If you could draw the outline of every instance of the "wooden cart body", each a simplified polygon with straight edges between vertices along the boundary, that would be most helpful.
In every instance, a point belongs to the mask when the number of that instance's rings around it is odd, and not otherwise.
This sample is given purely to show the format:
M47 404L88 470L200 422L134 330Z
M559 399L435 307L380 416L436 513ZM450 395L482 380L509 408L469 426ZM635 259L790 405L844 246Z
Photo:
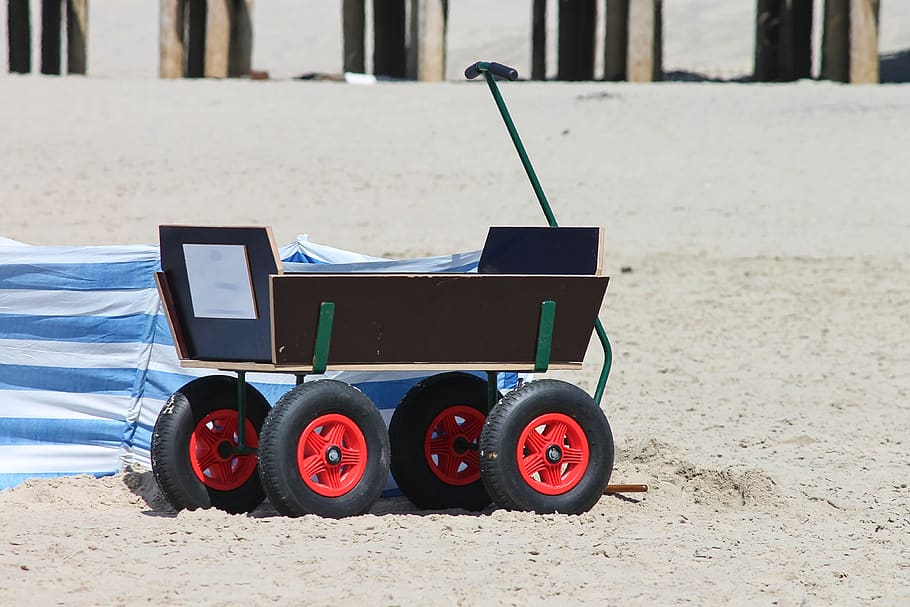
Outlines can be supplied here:
M405 274L385 273L284 273L270 228L243 227L160 226L162 272L155 276L182 366L305 374L336 370L444 370L527 371L553 369L580 368L609 279L600 275L601 233L598 228L491 228L477 273ZM231 257L234 262L216 261L199 276L199 252L207 258ZM208 310L202 308L200 289L223 290L223 296L209 294ZM226 305L223 312L218 305L234 295L250 302L245 306Z

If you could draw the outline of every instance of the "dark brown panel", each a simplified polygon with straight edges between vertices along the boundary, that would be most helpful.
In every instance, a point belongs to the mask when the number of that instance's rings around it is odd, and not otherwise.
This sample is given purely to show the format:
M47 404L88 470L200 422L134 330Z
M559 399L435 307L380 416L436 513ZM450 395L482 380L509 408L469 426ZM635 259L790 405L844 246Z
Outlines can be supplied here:
M335 275L303 274L272 277L275 359L276 364L311 364L320 303L330 301L335 303L334 323L328 364L475 363L534 362L541 303L547 299L557 302L551 358L552 363L582 362L609 278L605 277L575 276L521 276L462 274L396 275L359 274Z

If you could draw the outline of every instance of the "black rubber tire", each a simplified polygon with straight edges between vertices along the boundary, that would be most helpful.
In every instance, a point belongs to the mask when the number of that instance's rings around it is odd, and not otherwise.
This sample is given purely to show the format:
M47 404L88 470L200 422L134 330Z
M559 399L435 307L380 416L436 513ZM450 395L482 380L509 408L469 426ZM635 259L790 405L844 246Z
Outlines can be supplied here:
M197 477L192 467L189 450L190 438L197 424L209 414L220 409L237 410L237 378L215 374L191 381L170 397L158 416L153 431L150 456L153 474L161 492L175 509L215 508L232 513L251 512L266 498L255 469L247 480L238 488L231 490L219 490L208 487ZM246 384L246 416L259 434L270 407L268 402L257 389Z
M485 418L488 412L487 382L476 375L459 372L436 375L424 380L409 390L395 410L389 425L389 434L391 445L391 473L402 492L417 506L424 509L437 509L460 508L476 511L485 509L492 501L480 478L466 485L450 484L435 474L425 452L425 436L436 417L446 409L456 406L467 406L476 410Z
M294 516L313 514L329 518L339 518L366 513L376 503L384 487L389 474L390 446L385 424L378 410L368 397L351 385L333 380L320 380L297 386L283 396L268 415L260 435L259 458L259 472L263 486L274 508L283 515ZM342 495L330 497L313 490L304 480L297 459L298 444L304 431L316 419L329 414L339 414L357 426L365 440L366 462L363 474L356 484Z
M489 494L498 506L506 509L550 513L578 514L590 510L600 499L612 473L614 450L612 431L604 413L589 395L578 387L562 381L545 379L529 383L507 394L488 416L480 441L482 478ZM520 471L517 450L523 432L538 416L558 413L574 420L582 430L589 454L588 463L576 485L559 495L547 495L537 490L524 479Z

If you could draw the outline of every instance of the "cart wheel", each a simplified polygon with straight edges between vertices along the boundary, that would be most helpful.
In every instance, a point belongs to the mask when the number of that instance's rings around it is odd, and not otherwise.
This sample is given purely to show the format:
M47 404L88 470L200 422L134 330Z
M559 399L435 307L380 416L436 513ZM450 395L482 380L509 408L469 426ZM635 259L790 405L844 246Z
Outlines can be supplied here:
M151 463L154 476L161 491L174 508L191 510L213 507L232 513L250 512L260 504L265 496L256 473L257 459L256 453L241 455L230 452L238 443L237 379L226 376L207 376L191 381L170 397L157 418L151 444ZM269 409L268 401L254 387L246 385L245 444L254 449L258 446L258 436Z
M538 380L513 391L501 400L488 417L480 439L482 479L489 493L497 505L507 509L575 514L587 511L600 499L611 475L614 456L612 432L604 413L589 395L574 385L555 380Z
M389 427L391 446L391 473L402 491L417 507L434 509L463 508L469 510L481 510L490 504L491 500L481 480L478 442L488 410L487 382L477 376L456 372L437 375L420 382L405 395L393 414Z
M272 504L279 513L290 516L315 514L325 517L337 518L365 513L378 499L389 473L389 440L382 417L370 399L351 385L333 380L322 380L295 387L281 398L265 421L260 438L259 469L263 485Z

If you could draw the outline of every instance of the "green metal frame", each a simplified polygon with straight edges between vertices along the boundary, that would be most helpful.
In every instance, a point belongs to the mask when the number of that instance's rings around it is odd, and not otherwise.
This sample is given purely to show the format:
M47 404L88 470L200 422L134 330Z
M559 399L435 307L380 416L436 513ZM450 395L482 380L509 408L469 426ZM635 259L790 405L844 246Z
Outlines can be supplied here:
M313 369L313 374L322 374L326 371L332 332L335 306L334 302L322 302L320 306L319 314L314 346Z
M535 372L545 372L549 366L551 351L553 330L555 322L556 302L548 300L541 303L541 313L539 322L537 343L535 361Z
M550 227L558 227L558 223L533 167L498 87L494 76L489 70L490 62L480 62L475 65L477 70L483 74L511 138L543 212ZM601 322L598 316L595 321L595 329L603 349L604 355L603 365L594 395L595 403L600 404L612 365L612 347Z
M237 431L238 437L238 444L233 450L234 454L240 455L257 454L257 449L246 445L245 439L246 403L246 371L237 371L237 398L238 420L238 427Z

